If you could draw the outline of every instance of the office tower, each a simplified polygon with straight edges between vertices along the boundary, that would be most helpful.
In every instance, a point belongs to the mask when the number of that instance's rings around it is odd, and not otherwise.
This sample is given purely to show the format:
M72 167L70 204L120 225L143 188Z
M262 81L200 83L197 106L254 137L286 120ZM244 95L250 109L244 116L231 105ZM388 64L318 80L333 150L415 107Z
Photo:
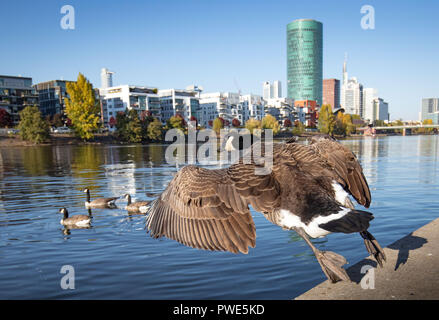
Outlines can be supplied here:
M322 23L309 19L300 19L292 22L287 25L287 79L288 97L296 101L301 100L315 100L319 106L322 102L322 85L323 45L322 40L323 28Z
M332 109L336 109L340 107L340 80L336 79L324 79L323 82L323 104L327 104L331 105Z
M422 99L421 120L423 121L429 119L433 120L433 124L439 124L439 98L425 98L423 99Z
M263 98L266 100L270 99L272 96L272 87L270 82L269 81L265 81L264 83L263 81Z
M374 100L379 97L378 96L378 92L376 89L372 88L364 88L363 91L363 118L365 121L369 121L369 123L373 123L373 121L377 119L376 109L374 104Z
M280 98L282 97L282 93L281 82L278 80L274 80L276 81L273 81L271 93L271 98Z

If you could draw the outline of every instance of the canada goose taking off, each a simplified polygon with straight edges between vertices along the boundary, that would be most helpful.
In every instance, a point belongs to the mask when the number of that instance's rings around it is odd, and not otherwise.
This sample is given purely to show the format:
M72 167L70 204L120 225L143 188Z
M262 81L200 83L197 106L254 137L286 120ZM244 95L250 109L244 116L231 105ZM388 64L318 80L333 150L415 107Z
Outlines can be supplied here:
M65 226L70 226L85 227L90 225L91 220L91 216L89 215L75 215L71 217L68 216L68 211L65 207L60 209L59 208L59 213L63 213L63 219L60 220L60 224L64 225Z
M150 201L141 201L131 202L131 197L129 194L125 194L125 199L127 199L127 203L126 210L131 213L146 213L150 206Z
M118 207L115 204L115 200L119 199L119 197L99 198L97 198L92 201L90 201L90 192L88 188L86 188L82 191L87 194L87 198L85 204L86 208L114 208Z
M145 225L153 238L165 236L189 246L201 249L248 253L248 246L254 247L256 237L255 226L249 208L249 204L257 211L263 213L268 220L282 228L296 231L306 241L313 251L325 274L331 281L350 280L342 266L346 263L345 258L335 253L319 251L307 237L319 238L333 232L348 233L359 232L364 239L367 249L381 265L385 259L384 253L376 240L367 230L373 217L371 213L354 209L349 194L361 205L368 207L371 200L369 188L359 163L353 153L330 137L320 136L312 140L308 146L293 142L273 145L273 169L264 175L255 174L255 169L261 166L254 161L244 163L243 159L227 168L211 170L194 166L186 166L179 171L159 198L152 202Z

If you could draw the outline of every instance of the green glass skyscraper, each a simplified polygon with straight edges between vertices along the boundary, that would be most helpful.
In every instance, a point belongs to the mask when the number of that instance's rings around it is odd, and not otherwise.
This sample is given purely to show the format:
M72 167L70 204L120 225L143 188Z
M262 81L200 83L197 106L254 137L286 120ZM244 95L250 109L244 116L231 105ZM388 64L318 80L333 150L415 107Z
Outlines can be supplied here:
M323 77L322 73L323 57L323 45L322 41L323 27L321 22L309 19L300 19L292 22L287 25L287 79L288 97L296 100L316 100L320 106L322 102L322 85Z

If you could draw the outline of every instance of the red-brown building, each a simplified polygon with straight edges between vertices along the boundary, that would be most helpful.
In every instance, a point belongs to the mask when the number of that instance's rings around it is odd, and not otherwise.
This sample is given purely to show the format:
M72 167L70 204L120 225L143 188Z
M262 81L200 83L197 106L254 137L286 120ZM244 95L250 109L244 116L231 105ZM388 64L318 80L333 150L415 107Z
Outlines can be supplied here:
M323 96L322 101L323 101L322 105L325 104L330 104L333 110L339 108L340 106L340 80L336 79L324 79L323 82Z

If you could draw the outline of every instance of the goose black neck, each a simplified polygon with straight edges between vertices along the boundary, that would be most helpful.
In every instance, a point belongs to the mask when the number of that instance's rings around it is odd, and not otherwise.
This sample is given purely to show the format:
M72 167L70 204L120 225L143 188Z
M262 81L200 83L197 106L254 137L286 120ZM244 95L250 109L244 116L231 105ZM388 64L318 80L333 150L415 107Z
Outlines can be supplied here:
M67 209L65 209L63 214L63 218L66 219L68 218L68 213Z
M131 203L131 197L129 194L127 197L127 205L130 205Z
M86 192L86 196L87 202L90 202L90 193L88 189Z

